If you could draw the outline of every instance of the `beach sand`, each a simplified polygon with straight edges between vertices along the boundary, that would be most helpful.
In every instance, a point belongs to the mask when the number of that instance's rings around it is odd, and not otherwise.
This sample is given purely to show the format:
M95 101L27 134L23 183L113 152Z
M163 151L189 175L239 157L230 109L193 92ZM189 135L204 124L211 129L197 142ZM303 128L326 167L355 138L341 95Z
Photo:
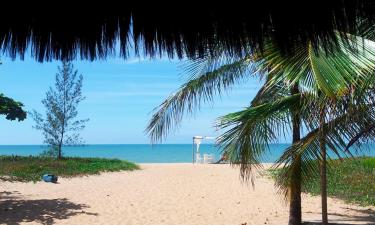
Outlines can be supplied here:
M239 170L226 165L159 164L142 164L142 170L130 172L121 172L105 173L98 175L68 179L60 178L58 184L40 182L36 183L0 182L0 224L85 224L170 225L182 224L191 225L236 225L287 224L288 216L288 208L282 197L278 195L272 180L264 176L257 176L254 190L251 184L241 181L239 177ZM375 224L375 208L346 204L341 200L329 199L329 217L332 222L355 224ZM320 198L307 195L303 195L303 221L320 221Z

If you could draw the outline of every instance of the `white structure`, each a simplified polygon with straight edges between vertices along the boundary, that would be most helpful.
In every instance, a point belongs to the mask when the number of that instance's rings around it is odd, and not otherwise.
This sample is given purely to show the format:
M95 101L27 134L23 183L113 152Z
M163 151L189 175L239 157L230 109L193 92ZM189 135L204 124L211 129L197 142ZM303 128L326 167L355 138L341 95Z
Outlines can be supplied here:
M205 138L207 140L212 139L210 140L215 139L215 137L201 136L194 136L193 139L192 159L193 164L196 163L213 163L215 159L214 154L204 154L203 157L201 155L199 150L200 146L200 145Z

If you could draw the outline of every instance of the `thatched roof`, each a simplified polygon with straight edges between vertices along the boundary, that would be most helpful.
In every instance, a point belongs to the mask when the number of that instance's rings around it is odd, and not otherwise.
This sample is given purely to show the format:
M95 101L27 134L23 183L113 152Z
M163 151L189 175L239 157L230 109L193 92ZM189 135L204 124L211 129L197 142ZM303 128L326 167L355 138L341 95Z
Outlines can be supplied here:
M181 3L158 9L149 6L152 10L136 8L121 9L121 16L103 16L101 12L92 16L64 14L56 16L46 15L14 17L6 17L0 21L0 49L12 57L18 56L23 57L27 48L31 49L32 55L39 61L55 59L72 59L78 57L91 60L105 57L113 52L119 41L121 55L127 57L130 47L135 41L134 47L147 56L156 56L165 52L171 57L190 57L201 56L213 50L218 43L225 47L226 54L241 55L245 51L260 50L264 40L270 38L280 44L282 48L288 51L297 43L308 41L315 43L321 42L330 46L333 39L335 29L344 32L356 32L356 22L360 19L367 19L372 22L375 15L375 7L371 0L330 0L300 1L296 3L289 1L258 0L258 3L242 4L236 3L223 9L187 8Z

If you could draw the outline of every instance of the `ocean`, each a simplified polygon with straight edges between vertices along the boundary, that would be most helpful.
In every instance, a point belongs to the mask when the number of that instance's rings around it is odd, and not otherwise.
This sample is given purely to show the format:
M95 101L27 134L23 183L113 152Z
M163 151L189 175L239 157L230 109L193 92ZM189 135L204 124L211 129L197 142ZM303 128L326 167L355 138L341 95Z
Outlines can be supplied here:
M187 163L192 162L192 144L160 144L156 145L144 144L96 144L92 145L79 146L68 146L63 148L64 156L88 157L111 158L116 158L130 161L138 163ZM14 155L27 156L31 155L35 156L41 154L46 148L46 146L38 145L0 145L0 155ZM276 159L280 157L282 153L289 145L287 144L270 144L270 151L266 153L262 159L262 162L275 162ZM201 154L214 154L217 161L220 157L220 150L213 144L201 144L200 150ZM375 144L367 144L360 153L355 154L358 156L375 156Z

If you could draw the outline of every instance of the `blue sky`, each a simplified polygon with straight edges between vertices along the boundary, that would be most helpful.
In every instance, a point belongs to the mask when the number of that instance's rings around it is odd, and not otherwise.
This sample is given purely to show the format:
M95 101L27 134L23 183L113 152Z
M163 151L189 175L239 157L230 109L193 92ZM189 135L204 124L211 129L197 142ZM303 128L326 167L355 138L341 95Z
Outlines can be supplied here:
M161 103L167 96L175 91L185 80L181 68L181 62L165 58L149 60L150 59L130 58L126 60L121 58L113 57L106 60L94 62L78 60L73 62L76 69L84 76L83 87L83 94L86 98L79 107L79 118L90 118L84 131L82 131L82 136L87 144L117 144L126 143L133 144L150 142L144 130L151 116L152 109ZM2 55L1 59L3 63L0 67L0 92L23 103L26 110L36 110L45 113L41 102L49 86L53 85L55 73L60 62L56 61L39 63L27 56L23 61L18 59L14 61ZM259 80L251 78L243 84L237 86L231 92L215 99L214 103L205 105L194 117L185 117L179 129L168 137L164 143L190 143L192 136L197 135L217 136L219 134L213 126L216 118L227 113L240 110L247 106L259 88ZM43 138L40 132L32 128L34 122L30 117L21 122L9 121L2 117L0 121L0 144L43 144Z

